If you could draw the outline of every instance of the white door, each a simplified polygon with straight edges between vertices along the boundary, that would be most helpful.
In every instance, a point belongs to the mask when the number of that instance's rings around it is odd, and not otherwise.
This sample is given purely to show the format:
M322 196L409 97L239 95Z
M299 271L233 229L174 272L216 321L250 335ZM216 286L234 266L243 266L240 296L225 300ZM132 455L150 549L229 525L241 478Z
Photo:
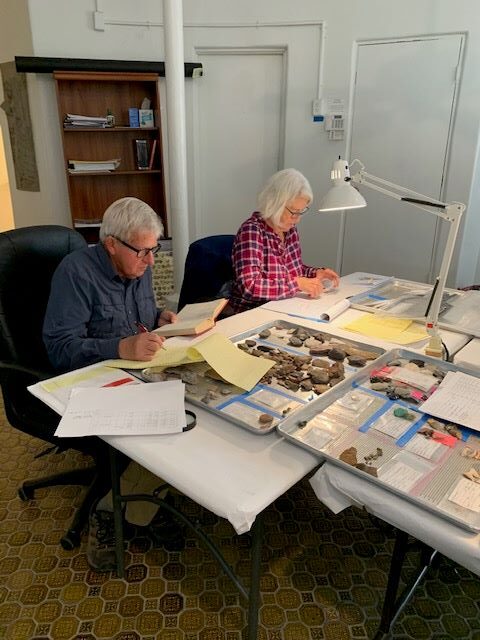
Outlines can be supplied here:
M263 182L281 167L281 135L284 128L282 102L283 96L284 50L238 49L234 51L227 49L197 49L198 59L204 65L205 77L198 81L197 108L198 162L196 168L196 218L197 235L204 236L225 233L235 233L239 225L255 207L255 195Z
M447 167L449 142L454 113L457 73L462 46L462 37L458 35L429 38L359 44L353 103L350 161L358 157L370 173L433 198L442 199ZM367 203L367 208L346 213L342 268L343 274L359 271L387 274L418 281L431 281L436 274L435 251L441 256L442 242L436 247L441 224L438 218L414 207L399 202L366 188L361 189Z
M270 175L281 168L296 167L310 180L317 202L321 193L316 192L321 161L318 146L321 126L312 119L312 99L318 96L322 31L320 23L293 25L263 25L241 27L187 26L184 31L186 60L202 61L205 76L186 83L190 236L191 240L210 234L234 233L255 208L257 193ZM304 259L314 264L330 264L335 258L336 244L328 239L337 236L338 224L331 216L312 216L300 224Z

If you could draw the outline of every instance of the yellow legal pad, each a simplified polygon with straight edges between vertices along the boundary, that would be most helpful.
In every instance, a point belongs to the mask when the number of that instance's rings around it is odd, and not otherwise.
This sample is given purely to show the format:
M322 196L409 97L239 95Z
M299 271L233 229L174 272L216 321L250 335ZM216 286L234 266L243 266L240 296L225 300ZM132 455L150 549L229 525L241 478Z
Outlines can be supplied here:
M236 347L229 339L221 334L213 334L189 347L175 347L160 349L151 361L144 362L125 360L113 360L103 363L107 366L129 369L139 369L149 367L171 367L205 360L219 375L229 382L247 391L251 390L263 376L275 363L270 360L249 355Z
M426 331L409 319L389 317L382 317L372 314L366 314L341 328L368 336L383 339L398 344L408 344L420 341L429 337Z

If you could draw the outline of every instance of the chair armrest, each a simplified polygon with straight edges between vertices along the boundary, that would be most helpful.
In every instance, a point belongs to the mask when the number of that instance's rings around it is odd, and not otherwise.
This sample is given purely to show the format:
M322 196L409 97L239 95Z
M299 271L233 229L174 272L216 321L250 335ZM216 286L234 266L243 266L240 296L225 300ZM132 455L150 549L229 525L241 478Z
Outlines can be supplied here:
M0 359L0 381L6 380L4 381L10 380L14 377L23 377L26 379L30 378L32 381L27 383L30 384L53 377L54 373L32 367L28 367L14 363L2 361Z

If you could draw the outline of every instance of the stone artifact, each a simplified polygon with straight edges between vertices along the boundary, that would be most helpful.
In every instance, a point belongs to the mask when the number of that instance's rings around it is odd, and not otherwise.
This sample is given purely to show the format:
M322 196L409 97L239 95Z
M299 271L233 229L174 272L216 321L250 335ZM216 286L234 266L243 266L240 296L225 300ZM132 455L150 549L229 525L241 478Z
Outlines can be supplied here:
M375 477L378 477L377 469L374 467L367 464L361 463L359 463L355 465L356 468L365 472Z
M342 452L339 457L339 459L348 464L354 466L356 466L358 461L357 458L357 449L354 447L350 447Z

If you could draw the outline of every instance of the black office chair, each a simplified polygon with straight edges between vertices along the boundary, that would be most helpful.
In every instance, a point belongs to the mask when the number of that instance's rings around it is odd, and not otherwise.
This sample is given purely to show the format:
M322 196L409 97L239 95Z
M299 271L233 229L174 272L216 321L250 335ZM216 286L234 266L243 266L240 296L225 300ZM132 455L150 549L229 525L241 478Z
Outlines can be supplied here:
M186 304L211 300L222 297L228 297L228 283L234 279L231 254L235 235L215 235L196 240L190 245L185 264L184 276L179 298L178 310L182 309Z
M55 445L52 449L74 448L95 457L106 451L106 445L97 438L68 439L56 438L53 434L60 419L59 415L37 399L27 390L27 386L56 374L49 362L42 338L42 325L49 294L51 278L57 266L65 255L87 244L79 233L63 226L44 225L24 228L0 233L0 384L3 395L6 417L12 427ZM91 485L86 498L76 513L69 529L60 541L63 548L71 549L79 545L81 532L88 519L90 507L100 492L96 467L88 467L36 480L25 481L19 491L22 501L34 497L35 488L68 484ZM102 490L105 482L102 473Z

